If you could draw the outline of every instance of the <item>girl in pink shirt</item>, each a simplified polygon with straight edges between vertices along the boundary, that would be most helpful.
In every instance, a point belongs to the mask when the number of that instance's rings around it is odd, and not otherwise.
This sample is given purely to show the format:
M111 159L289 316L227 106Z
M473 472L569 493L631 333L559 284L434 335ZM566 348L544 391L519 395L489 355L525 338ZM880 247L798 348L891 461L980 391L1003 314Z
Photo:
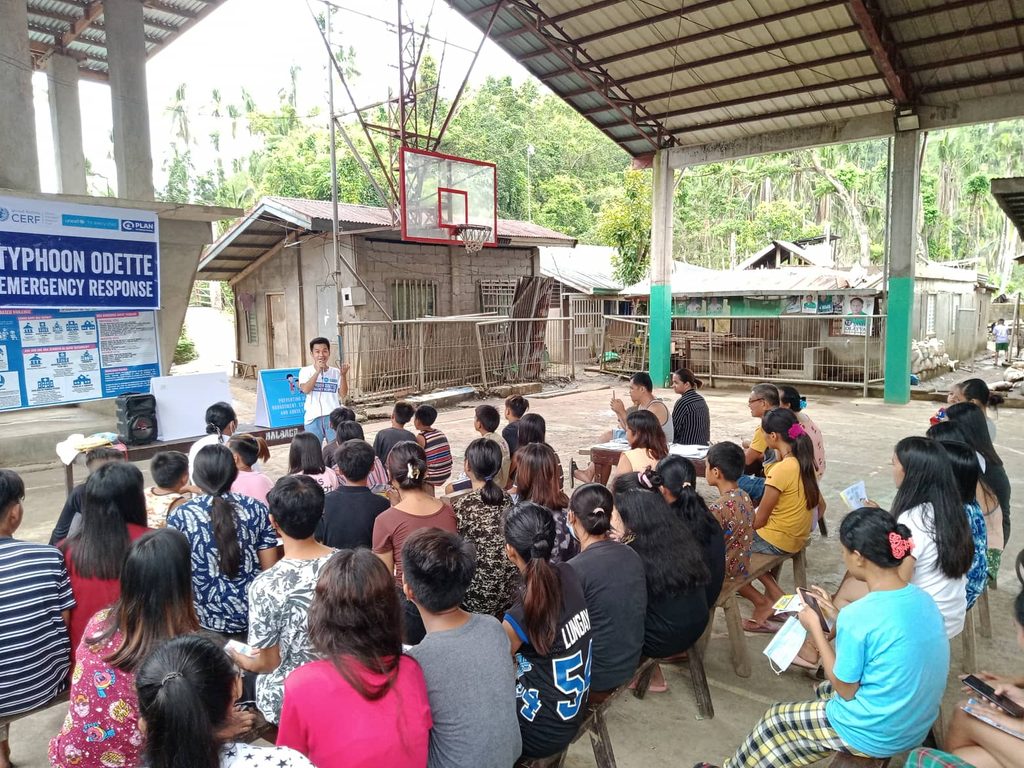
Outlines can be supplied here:
M311 477L321 486L325 493L332 491L339 487L339 480L337 474L334 470L328 470L324 462L321 442L313 433L301 432L294 437L291 443L289 453L289 474L303 474Z
M322 570L309 613L309 634L312 645L323 660L306 664L290 674L286 681L277 745L294 748L319 766L345 765L349 768L422 768L426 765L430 730L433 724L423 674L417 662L401 653L401 609L393 579L382 561L368 549L339 550Z
M232 484L230 490L241 495L251 497L267 505L267 494L274 484L270 478L255 468L258 461L269 461L270 456L268 447L262 439L244 434L232 436L228 444L233 456L238 472L236 480Z

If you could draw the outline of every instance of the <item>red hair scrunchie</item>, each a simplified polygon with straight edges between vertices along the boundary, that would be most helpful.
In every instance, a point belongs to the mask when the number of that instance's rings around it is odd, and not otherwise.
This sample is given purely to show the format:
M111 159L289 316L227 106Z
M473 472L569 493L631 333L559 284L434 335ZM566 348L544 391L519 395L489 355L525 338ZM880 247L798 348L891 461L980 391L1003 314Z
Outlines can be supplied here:
M888 539L892 556L898 559L902 559L910 554L914 548L914 543L912 539L904 539L898 532L889 532Z

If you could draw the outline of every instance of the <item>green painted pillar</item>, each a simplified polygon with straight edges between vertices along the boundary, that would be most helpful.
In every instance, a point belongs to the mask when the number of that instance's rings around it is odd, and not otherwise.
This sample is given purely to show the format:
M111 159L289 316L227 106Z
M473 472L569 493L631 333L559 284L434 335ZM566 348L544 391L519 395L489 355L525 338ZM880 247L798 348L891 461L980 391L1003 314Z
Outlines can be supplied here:
M904 404L910 401L911 351L917 218L919 201L920 160L918 131L897 132L893 139L892 164L890 169L889 234L887 253L889 267L886 332L885 341L885 369L884 398L887 403Z
M670 377L672 292L671 279L672 267L674 171L669 162L668 150L661 150L656 153L653 165L653 186L651 250L651 287L649 307L649 372L655 386L667 386Z

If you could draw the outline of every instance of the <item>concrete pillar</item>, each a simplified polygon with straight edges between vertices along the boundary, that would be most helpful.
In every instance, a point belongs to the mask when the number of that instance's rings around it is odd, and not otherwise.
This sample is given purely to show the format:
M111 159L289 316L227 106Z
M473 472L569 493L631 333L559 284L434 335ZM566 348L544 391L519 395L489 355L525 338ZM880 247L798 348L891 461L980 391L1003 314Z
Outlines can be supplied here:
M130 200L154 200L153 172L146 76L146 56L142 4L137 0L103 0L112 106L114 157L117 169L118 196Z
M29 47L27 6L25 0L0 0L0 187L37 192L40 186L31 78L32 70Z
M649 372L655 386L666 386L670 376L672 292L671 279L672 274L673 212L674 173L669 161L669 152L660 150L655 156L653 164L653 184L651 258L650 268L651 280L649 310Z
M82 137L82 124L78 85L79 81L78 61L71 57L54 53L47 62L47 73L50 114L52 126L55 158L60 193L82 195L87 194L86 181L86 167Z
M884 396L887 403L902 404L910 401L910 369L914 287L917 216L919 203L920 163L919 133L915 131L897 132L893 139L892 164L890 171L890 187L888 261L889 266L885 352L885 373Z

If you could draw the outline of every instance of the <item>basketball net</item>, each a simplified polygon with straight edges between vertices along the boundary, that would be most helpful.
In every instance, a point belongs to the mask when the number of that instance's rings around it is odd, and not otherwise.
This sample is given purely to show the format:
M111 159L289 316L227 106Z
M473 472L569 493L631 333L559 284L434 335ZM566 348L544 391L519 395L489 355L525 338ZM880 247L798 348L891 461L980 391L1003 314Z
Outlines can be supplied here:
M480 251L485 243L489 240L491 233L491 227L485 225L467 224L463 224L455 228L455 235L463 244L467 252L471 254Z

